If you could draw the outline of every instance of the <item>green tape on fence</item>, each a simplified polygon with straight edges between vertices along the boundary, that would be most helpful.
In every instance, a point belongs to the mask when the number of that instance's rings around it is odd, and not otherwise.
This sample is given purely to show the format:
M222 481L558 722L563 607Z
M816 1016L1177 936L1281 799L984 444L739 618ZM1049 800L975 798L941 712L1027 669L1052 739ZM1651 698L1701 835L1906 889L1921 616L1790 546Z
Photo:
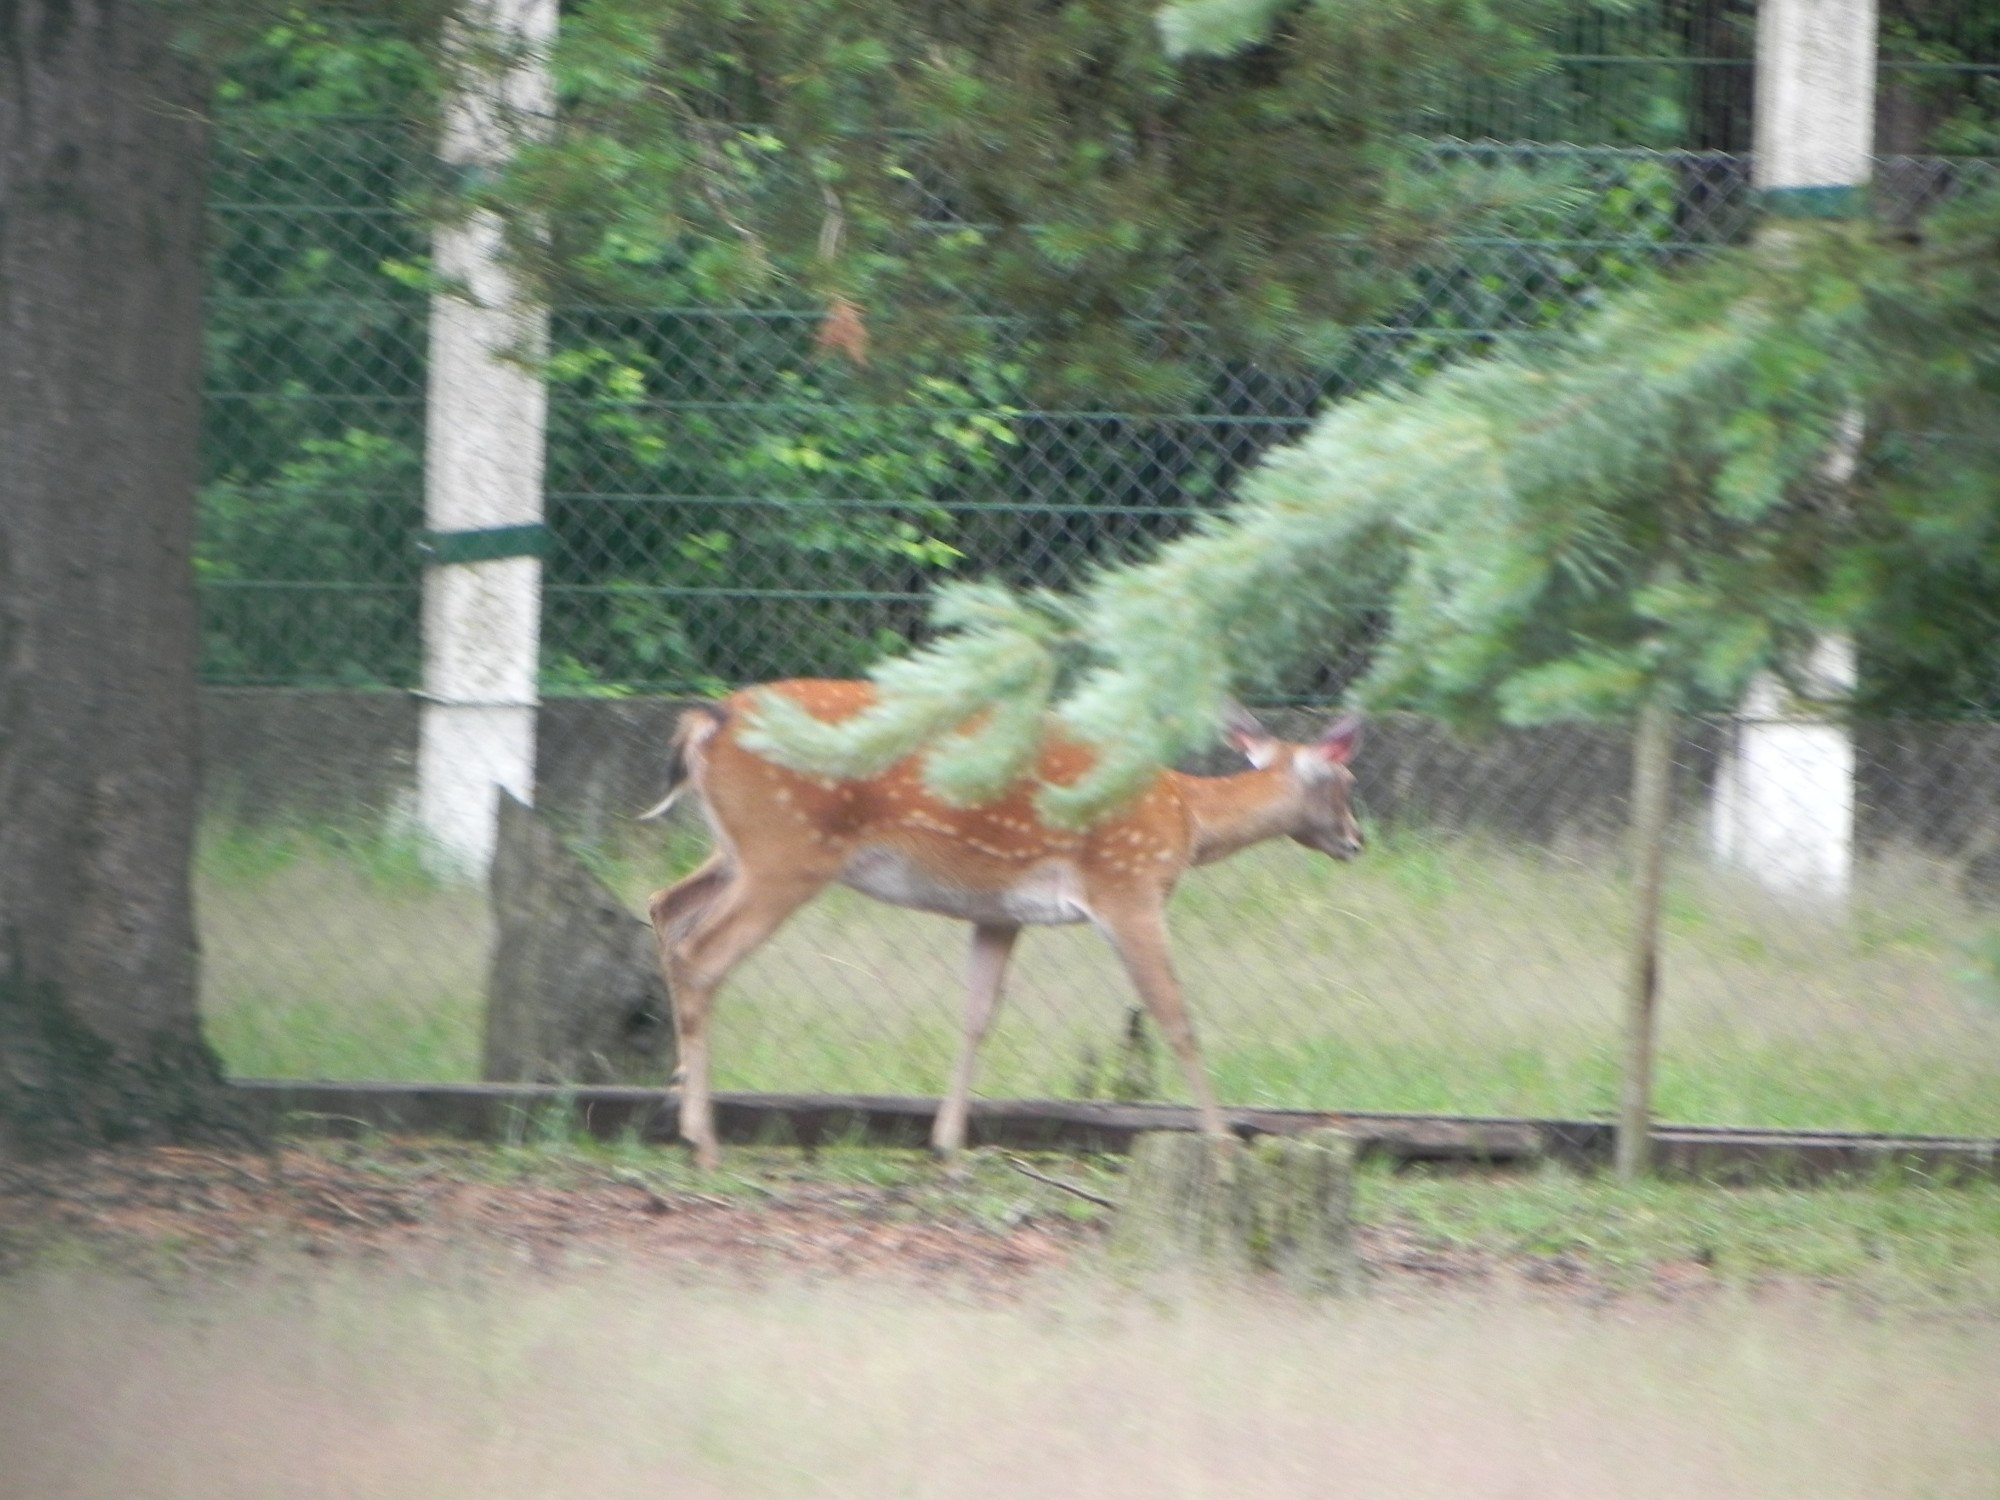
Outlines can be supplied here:
M1868 191L1860 185L1821 185L1772 188L1760 193L1760 201L1765 211L1775 217L1793 219L1838 220L1864 217L1868 210Z
M425 531L419 540L419 550L428 565L463 564L526 556L543 557L547 552L548 532L545 523L536 523L445 532Z

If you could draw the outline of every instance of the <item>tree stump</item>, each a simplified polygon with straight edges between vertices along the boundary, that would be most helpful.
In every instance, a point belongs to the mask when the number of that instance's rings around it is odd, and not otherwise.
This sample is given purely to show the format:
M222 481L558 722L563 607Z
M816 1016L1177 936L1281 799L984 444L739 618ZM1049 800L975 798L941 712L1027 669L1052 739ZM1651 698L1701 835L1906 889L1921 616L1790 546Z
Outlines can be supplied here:
M1359 1276L1352 1222L1354 1147L1351 1136L1336 1130L1317 1130L1298 1137L1264 1137L1253 1143L1219 1142L1187 1132L1147 1132L1134 1141L1124 1203L1113 1229L1112 1252L1123 1263L1145 1268L1236 1275L1256 1271L1275 1272L1300 1291L1333 1294L1355 1289Z
M489 984L482 1076L489 1081L665 1085L676 1063L670 998L660 975L651 925L628 910L537 813L502 790L490 891L497 935Z

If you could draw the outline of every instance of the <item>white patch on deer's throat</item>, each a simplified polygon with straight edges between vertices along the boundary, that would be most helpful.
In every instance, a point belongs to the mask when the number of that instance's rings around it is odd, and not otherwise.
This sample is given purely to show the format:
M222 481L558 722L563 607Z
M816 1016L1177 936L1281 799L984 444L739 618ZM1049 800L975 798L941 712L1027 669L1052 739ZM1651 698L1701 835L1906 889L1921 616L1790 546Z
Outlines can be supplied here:
M1066 861L1042 861L994 887L968 886L930 868L903 851L879 846L861 849L849 857L839 877L840 882L886 903L990 925L1058 925L1084 922L1091 919L1076 869Z

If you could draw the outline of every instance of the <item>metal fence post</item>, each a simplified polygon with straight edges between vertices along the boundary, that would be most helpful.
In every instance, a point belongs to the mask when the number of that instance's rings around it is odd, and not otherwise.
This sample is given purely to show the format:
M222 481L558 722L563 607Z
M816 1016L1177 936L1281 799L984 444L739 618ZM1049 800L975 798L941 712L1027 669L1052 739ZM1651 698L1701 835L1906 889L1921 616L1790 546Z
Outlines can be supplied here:
M546 390L531 364L547 344L547 310L527 300L502 260L502 224L481 210L435 230L432 261L444 288L432 297L425 469L424 698L419 747L418 819L438 863L458 873L483 877L492 859L500 787L527 802L533 796L540 614ZM446 101L441 155L448 169L469 180L503 165L515 139L550 119L554 101L546 57L557 23L557 0L468 0L453 24L455 87Z

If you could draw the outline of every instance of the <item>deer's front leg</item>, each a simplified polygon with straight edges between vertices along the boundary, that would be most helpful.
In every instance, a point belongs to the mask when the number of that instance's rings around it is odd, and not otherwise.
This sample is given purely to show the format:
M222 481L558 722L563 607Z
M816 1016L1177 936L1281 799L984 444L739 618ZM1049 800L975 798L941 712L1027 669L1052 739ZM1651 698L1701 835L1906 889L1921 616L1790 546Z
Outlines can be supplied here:
M1188 1083L1205 1134L1217 1139L1233 1138L1217 1102L1172 963L1162 895L1157 899L1127 898L1095 901L1095 920L1113 944L1151 1016L1178 1059Z
M961 1043L950 1084L935 1121L932 1139L933 1150L948 1158L964 1146L969 1095L975 1071L977 1054L1000 1003L1007 964L1020 929L1017 925L975 925L968 966L966 1007Z

